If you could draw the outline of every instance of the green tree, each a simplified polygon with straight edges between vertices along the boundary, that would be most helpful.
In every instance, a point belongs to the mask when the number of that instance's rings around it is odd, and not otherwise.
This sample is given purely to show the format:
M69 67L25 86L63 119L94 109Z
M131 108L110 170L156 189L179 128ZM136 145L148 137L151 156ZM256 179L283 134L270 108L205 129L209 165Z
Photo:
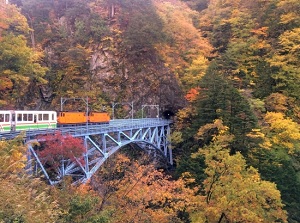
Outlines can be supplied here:
M252 150L248 157L249 162L258 169L261 174L262 179L276 183L277 187L281 194L282 201L285 205L284 209L288 212L288 222L299 222L299 215L300 205L299 201L300 191L299 171L297 170L297 166L299 166L299 160L295 157L290 155L285 148L273 148L269 149L263 148L258 148Z
M300 152L299 141L300 139L299 124L293 121L292 119L285 117L283 113L278 112L279 110L284 111L286 110L284 100L285 98L277 96L277 105L275 102L273 108L276 108L277 112L269 112L265 115L264 120L266 124L262 129L263 142L255 149L249 153L249 162L254 166L258 168L262 176L262 178L276 183L282 195L282 200L286 206L285 208L289 214L289 222L295 222L300 221L297 213L299 213L300 203L297 201L300 193L299 168L298 170L299 162L299 156Z
M61 67L56 76L57 85L54 90L60 95L68 95L69 97L80 96L86 96L86 89L91 87L92 81L90 78L92 73L89 70L89 62L90 50L81 45L76 45L78 46L68 48L66 52L62 52L62 56Z
M124 35L123 35L125 47L126 45L126 52L129 54L135 54L139 55L146 51L153 50L155 44L159 43L164 41L165 37L164 33L162 32L163 26L162 21L157 14L152 1L147 0L143 1L133 0L127 0L121 3L122 10L123 12L120 18L120 23L123 30L124 28Z
M216 65L212 63L206 74L202 79L200 83L200 88L199 99L195 101L195 109L197 113L194 117L195 120L193 126L193 130L198 130L201 126L214 121L216 119L222 119L225 125L229 127L229 133L235 136L235 138L232 143L232 151L240 151L241 147L247 150L247 135L256 125L256 119L252 112L248 101L241 95L239 91L232 86L230 82L225 79L217 70Z
M213 141L207 146L199 150L197 154L203 154L205 157L205 162L207 166L205 172L208 176L203 183L205 192L200 202L201 211L195 213L195 218L200 216L208 222L275 222L277 221L286 222L287 216L283 209L283 205L281 201L280 193L276 188L275 184L261 179L257 169L247 166L244 157L239 153L230 156L227 143L233 138L226 133L226 127L218 125L212 125L204 127L198 132L198 137L203 137L203 133L207 132L208 129L218 127L218 131L213 135ZM207 128L204 132L204 128Z

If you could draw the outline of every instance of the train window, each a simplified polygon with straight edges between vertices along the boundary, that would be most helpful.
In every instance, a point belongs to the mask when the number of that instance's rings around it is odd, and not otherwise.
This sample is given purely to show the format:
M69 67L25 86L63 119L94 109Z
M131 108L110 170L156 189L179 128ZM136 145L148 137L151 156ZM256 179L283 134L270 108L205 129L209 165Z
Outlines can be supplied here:
M14 123L15 119L15 114L12 114L12 120Z
M49 114L43 114L43 120L45 121L49 120Z
M4 118L4 114L0 114L0 122L4 122L5 121Z
M54 119L54 114L52 114L52 122Z
M28 114L28 121L33 121L33 114Z
M9 122L10 120L9 119L10 115L9 114L5 114L5 122Z
M18 114L17 117L17 121L22 121L22 114Z
M41 121L43 120L42 117L43 119L42 114L38 114L38 120Z
M28 114L23 114L23 121L27 121L28 119L27 120Z

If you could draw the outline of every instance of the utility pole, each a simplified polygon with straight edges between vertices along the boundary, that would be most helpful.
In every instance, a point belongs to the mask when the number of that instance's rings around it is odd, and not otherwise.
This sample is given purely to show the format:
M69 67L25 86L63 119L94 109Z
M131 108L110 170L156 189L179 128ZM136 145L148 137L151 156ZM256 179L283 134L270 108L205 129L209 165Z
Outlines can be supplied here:
M157 110L157 116L155 117L159 118L159 105L142 105L142 117L143 119L144 112L144 108L149 107L156 108Z
M61 111L63 111L63 106L66 101L71 100L80 100L84 101L84 102L86 105L86 128L88 132L88 122L89 106L88 97L84 98L65 98L61 97Z
M131 117L133 120L133 101L131 102L117 103L113 102L112 105L112 112L113 120L115 118L114 115L115 115L114 112L116 106L119 105L129 105L131 108Z

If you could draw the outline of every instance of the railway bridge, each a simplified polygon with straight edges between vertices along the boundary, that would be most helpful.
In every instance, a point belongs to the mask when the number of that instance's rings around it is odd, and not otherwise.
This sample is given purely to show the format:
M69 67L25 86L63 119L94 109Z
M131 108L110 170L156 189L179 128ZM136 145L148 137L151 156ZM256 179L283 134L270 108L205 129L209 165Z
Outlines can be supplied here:
M90 179L92 176L109 157L121 148L131 143L135 144L140 148L155 155L159 154L163 156L169 164L173 164L172 157L172 151L170 147L169 137L170 133L170 124L173 123L169 120L157 118L146 118L142 119L119 119L111 120L109 124L93 125L88 125L72 127L62 127L55 129L49 129L34 131L27 131L26 133L25 142L28 148L28 163L27 167L33 174L42 172L50 184L53 185L61 181L64 176L71 176L75 183L83 183ZM49 173L47 171L47 167L43 165L43 163L35 149L34 145L37 141L37 135L54 134L56 131L60 131L62 135L70 134L74 137L81 137L83 140L85 148L85 152L82 157L85 162L81 162L77 159L71 160L62 160L60 165L55 172L53 177L53 172ZM5 137L3 134L0 137Z

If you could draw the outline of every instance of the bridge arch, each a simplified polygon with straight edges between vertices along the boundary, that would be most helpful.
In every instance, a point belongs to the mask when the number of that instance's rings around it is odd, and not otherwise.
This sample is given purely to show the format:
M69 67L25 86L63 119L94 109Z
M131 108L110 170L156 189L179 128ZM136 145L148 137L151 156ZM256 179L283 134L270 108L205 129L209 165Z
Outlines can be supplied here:
M83 163L78 160L62 160L60 165L57 169L55 177L50 176L32 145L33 145L32 141L28 141L28 158L32 162L27 166L36 172L39 168L51 185L53 185L61 181L66 176L71 176L74 180L75 183L83 183L90 179L93 175L110 156L128 144L135 144L146 151L161 154L169 164L173 164L172 157L172 152L169 140L170 130L170 122L166 120L157 119L153 120L144 120L143 122L130 120L132 122L124 121L125 122L116 121L106 126L98 126L89 127L89 131L77 130L71 134L75 137L82 137L86 151L82 156L84 160ZM62 128L60 132L65 132Z

